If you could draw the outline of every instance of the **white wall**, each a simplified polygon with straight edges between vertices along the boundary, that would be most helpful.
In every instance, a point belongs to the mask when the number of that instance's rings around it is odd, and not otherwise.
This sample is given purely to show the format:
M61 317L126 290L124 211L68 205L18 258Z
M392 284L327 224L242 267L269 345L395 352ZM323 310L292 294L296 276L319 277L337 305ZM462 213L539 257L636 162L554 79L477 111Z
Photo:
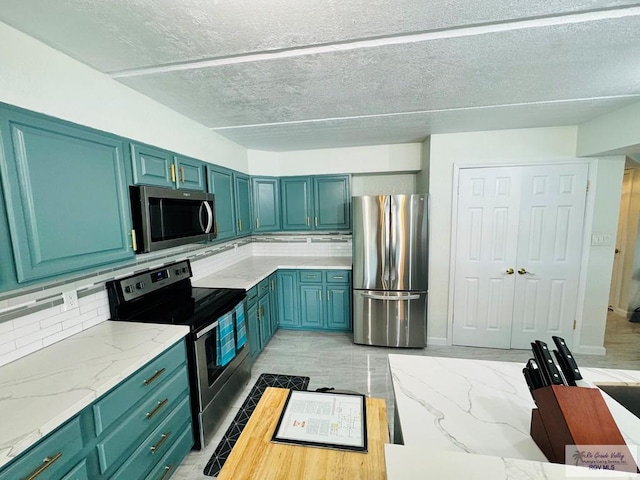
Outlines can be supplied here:
M575 159L577 127L554 127L550 128L521 129L453 134L432 135L430 139L428 187L421 184L422 177L418 178L417 190L430 192L430 236L429 309L428 315L430 339L432 343L446 343L449 339L448 325L450 256L454 165L485 165L541 163ZM587 283L583 286L597 305L588 304L594 310L585 313L581 345L598 347L603 345L599 330L604 328L612 258L607 260L608 252L599 247L590 252ZM593 197L589 222L600 233L609 233L615 238L616 225L609 225L610 218L617 217L605 209L618 204L620 196L620 184L616 185L616 175L623 175L617 160L590 161L593 165L606 164L601 169L590 169L596 177L592 187ZM604 318L602 314L602 298L604 292ZM597 201L599 207L594 210L593 204Z
M579 126L578 131L577 154L581 156L626 155L640 152L640 102L596 118Z
M189 119L85 65L0 22L0 101L161 147L206 161L247 172L247 153L246 149L214 133L202 125Z
M408 172L415 172L420 170L421 143L404 144L354 147L279 152L248 150L249 173L253 175L266 175L277 176L346 173Z

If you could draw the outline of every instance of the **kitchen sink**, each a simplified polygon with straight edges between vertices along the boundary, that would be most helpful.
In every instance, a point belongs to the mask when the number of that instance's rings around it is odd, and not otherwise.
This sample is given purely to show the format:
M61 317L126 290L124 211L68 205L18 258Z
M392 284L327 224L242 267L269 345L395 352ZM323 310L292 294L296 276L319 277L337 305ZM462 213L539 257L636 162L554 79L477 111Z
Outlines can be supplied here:
M596 384L596 386L606 393L632 413L637 417L640 418L640 383L629 384L623 383L614 384L613 382L608 384Z

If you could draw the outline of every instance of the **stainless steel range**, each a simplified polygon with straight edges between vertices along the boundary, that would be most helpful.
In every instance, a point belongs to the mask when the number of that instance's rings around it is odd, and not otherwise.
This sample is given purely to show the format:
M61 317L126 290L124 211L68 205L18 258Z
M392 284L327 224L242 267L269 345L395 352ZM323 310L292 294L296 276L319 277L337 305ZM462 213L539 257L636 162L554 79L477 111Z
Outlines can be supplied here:
M181 325L189 326L190 332L187 337L187 348L192 408L194 423L194 440L196 449L204 448L217 428L238 392L244 387L250 378L251 368L243 302L247 292L241 289L215 289L191 287L192 270L188 259L108 282L107 286L112 320Z

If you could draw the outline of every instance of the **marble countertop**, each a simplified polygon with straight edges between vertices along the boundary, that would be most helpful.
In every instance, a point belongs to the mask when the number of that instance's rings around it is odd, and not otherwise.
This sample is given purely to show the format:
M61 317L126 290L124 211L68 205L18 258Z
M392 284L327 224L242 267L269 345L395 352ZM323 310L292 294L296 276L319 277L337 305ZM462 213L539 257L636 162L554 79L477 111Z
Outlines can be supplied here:
M520 466L535 464L534 471L549 472L548 462L529 434L531 411L535 406L521 372L523 366L517 363L391 354L388 358L396 403L396 414L400 424L405 446L439 452L495 457L491 464L505 466L506 459L526 461ZM628 445L640 445L640 420L603 392L603 396ZM583 378L593 383L640 383L640 371L582 368ZM407 467L394 462L406 462L404 453L390 452L387 465L390 472ZM522 478L495 473L491 478L501 479ZM423 466L426 457L418 455L413 462ZM557 478L541 474L524 478ZM406 477L389 475L389 479ZM467 462L473 457L465 457Z
M352 269L352 260L351 256L337 257L316 257L294 256L289 257L279 256L254 256L248 259L238 262L229 267L219 271L214 274L192 281L193 285L197 287L216 288L239 288L247 290L279 269Z
M189 331L188 327L182 326L107 321L6 365L0 367L0 468L6 464L45 435L54 430L123 380L185 336Z

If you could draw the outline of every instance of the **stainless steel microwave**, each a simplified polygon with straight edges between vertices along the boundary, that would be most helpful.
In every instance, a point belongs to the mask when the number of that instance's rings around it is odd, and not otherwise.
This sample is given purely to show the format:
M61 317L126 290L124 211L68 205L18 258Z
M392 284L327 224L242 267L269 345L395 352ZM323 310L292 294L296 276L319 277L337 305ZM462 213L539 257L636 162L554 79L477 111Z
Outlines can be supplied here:
M215 239L214 227L215 223L214 213L215 209L214 195L203 192L180 190L174 190L169 188L144 186L131 186L130 190L133 222L134 249L137 253L150 252L186 244Z

